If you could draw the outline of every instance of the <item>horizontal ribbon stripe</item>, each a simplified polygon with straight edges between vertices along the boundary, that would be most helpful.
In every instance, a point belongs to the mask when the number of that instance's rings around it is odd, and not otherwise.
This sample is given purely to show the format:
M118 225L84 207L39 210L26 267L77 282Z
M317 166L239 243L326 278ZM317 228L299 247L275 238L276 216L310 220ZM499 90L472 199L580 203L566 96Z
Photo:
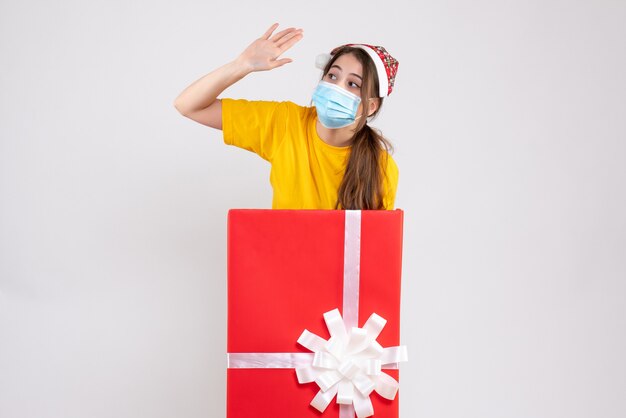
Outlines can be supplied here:
M227 353L227 368L247 368L251 369L258 368L278 368L291 369L309 366L311 365L314 357L314 353ZM399 369L399 366L396 362L380 366L383 369L392 370Z
M228 368L279 368L292 369L298 367L303 367L311 364L314 354L310 353L227 353Z

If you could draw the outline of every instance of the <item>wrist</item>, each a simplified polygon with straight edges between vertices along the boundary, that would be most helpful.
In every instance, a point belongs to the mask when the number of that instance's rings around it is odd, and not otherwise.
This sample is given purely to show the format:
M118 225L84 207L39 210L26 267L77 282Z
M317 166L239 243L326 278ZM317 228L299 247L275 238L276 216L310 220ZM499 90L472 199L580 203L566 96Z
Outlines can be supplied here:
M230 64L233 74L237 76L238 78L242 78L249 74L249 73L253 72L252 66L239 56L234 60Z

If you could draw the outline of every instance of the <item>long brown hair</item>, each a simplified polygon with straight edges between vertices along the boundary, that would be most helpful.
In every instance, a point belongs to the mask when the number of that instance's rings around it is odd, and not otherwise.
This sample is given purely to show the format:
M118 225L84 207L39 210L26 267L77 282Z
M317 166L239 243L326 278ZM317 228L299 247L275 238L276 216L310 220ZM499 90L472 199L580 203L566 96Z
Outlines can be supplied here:
M378 109L369 117L373 118L378 114L382 106L383 98L378 96L379 88L379 81L375 65L368 53L359 48L344 46L336 51L324 68L322 79L326 76L332 65L343 54L353 54L361 64L363 69L361 95L361 101L363 105L363 116L358 120L355 131L351 141L351 147L345 172L339 188L335 209L365 210L370 209L385 209L383 200L384 194L383 182L386 176L386 170L388 153L393 150L391 143L383 137L380 131L371 127L367 123L369 108L369 99L374 98L379 101Z

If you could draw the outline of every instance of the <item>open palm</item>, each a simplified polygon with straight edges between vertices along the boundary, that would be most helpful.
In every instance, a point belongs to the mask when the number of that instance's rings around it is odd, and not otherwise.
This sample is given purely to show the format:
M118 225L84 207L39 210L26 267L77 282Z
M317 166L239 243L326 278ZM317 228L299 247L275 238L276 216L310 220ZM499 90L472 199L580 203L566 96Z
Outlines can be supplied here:
M289 58L279 58L282 54L300 40L302 39L303 35L302 29L288 28L277 33L272 36L273 31L279 26L276 22L265 32L261 38L257 39L244 50L238 58L243 62L253 71L263 71L273 69L293 61Z

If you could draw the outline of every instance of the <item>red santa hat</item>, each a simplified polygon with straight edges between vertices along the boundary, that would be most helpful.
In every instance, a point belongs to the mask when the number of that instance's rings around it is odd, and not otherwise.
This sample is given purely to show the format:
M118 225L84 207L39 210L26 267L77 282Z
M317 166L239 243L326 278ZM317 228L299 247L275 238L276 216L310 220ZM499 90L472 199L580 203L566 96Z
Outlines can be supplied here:
M326 65L334 54L341 48L345 46L349 46L362 49L367 52L376 66L379 82L379 97L386 97L392 92L399 63L396 59L391 56L382 46L376 46L365 44L345 44L335 48L328 54L326 53L318 55L316 59L316 68L324 69Z

